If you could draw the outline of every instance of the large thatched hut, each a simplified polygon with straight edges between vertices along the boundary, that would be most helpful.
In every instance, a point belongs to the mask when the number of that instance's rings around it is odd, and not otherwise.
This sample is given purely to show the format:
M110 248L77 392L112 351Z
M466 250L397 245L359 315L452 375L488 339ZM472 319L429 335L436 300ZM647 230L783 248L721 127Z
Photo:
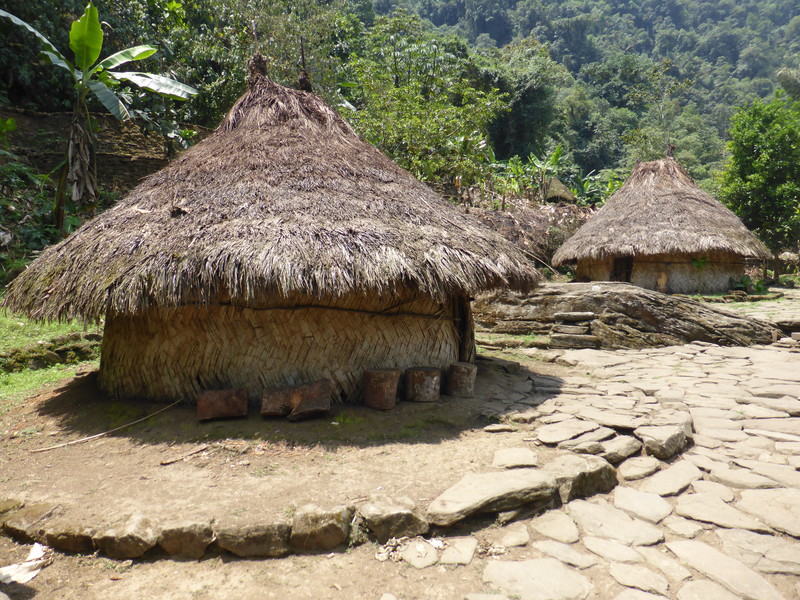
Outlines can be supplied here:
M478 291L499 287L530 289L539 276L513 246L438 196L364 140L330 107L313 93L284 88L253 67L249 87L214 133L143 182L115 206L45 252L9 286L3 305L38 319L105 320L99 383L111 396L193 401L198 390L247 386L253 396L272 386L303 383L327 376L334 384L336 400L358 400L362 372L369 368L424 366L445 367L453 361L474 359L470 297Z
M730 278L742 278L745 258L761 259L770 257L769 251L742 223L736 215L698 187L691 177L672 157L638 164L627 181L555 254L553 261L557 266L576 263L576 279L584 281L626 281L642 287L669 293L711 293L730 289Z

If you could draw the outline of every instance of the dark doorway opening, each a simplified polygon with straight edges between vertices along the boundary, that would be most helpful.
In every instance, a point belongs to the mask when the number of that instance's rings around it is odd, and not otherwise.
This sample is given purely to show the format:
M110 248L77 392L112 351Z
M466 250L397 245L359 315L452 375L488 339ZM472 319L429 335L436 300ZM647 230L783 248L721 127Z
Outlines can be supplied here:
M614 259L611 277L611 281L630 282L633 268L633 256L624 256L622 257L618 257Z

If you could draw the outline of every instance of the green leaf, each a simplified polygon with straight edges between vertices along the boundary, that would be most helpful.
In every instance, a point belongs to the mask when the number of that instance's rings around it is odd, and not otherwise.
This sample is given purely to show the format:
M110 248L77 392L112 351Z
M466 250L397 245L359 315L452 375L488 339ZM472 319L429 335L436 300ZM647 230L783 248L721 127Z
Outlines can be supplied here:
M42 52L48 59L52 64L59 66L71 72L74 72L72 66L66 62L60 55L58 55L46 50Z
M107 71L108 74L118 80L123 80L128 81L142 88L176 100L185 100L190 98L198 93L196 89L167 77L150 73L134 72L117 72Z
M26 22L11 14L3 10L0 10L0 17L7 18L13 23L24 28L37 37L44 46L47 51L65 63L68 64L67 60L45 36Z
M114 54L106 58L95 67L95 70L104 69L108 70L131 61L141 60L146 58L157 52L157 47L152 45L141 45L128 48Z
M81 18L73 23L70 30L70 47L74 53L76 66L84 72L89 70L99 58L102 49L103 39L103 34L99 19L99 15L95 6L90 2Z
M101 82L97 80L89 80L87 83L90 89L102 104L119 120L126 120L131 117L126 108L114 92Z

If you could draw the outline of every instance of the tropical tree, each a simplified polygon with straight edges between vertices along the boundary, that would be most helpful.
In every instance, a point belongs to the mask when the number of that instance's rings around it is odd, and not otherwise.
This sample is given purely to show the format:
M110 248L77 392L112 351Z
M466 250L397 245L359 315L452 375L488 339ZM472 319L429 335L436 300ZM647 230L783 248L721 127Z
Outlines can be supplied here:
M104 36L96 7L90 1L82 16L71 25L69 36L69 45L75 58L71 62L39 31L24 21L1 9L0 16L25 29L36 37L44 49L42 53L50 63L69 72L74 82L75 95L71 128L65 162L62 168L53 211L58 230L64 231L67 186L71 188L71 201L76 205L92 207L97 204L98 192L95 155L96 143L96 125L90 115L88 101L90 94L120 121L130 118L122 88L123 84L133 84L143 89L176 100L185 100L197 93L195 89L165 76L139 71L118 71L114 69L130 62L144 59L157 52L157 47L150 45L140 45L125 49L100 60Z

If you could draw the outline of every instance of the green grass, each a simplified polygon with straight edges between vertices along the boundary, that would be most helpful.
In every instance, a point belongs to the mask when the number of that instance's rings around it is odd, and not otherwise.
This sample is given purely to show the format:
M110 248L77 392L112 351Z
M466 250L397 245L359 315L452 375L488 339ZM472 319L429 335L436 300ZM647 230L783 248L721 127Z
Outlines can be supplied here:
M27 347L43 341L47 341L55 337L75 332L94 331L101 332L100 328L93 326L84 327L81 323L74 321L60 323L56 322L37 323L17 314L5 313L0 310L0 352Z
M27 370L11 373L0 373L0 417L20 401L30 396L33 392L46 385L55 383L63 379L74 376L76 371L87 366L98 366L98 361L74 365L59 365L37 370Z

